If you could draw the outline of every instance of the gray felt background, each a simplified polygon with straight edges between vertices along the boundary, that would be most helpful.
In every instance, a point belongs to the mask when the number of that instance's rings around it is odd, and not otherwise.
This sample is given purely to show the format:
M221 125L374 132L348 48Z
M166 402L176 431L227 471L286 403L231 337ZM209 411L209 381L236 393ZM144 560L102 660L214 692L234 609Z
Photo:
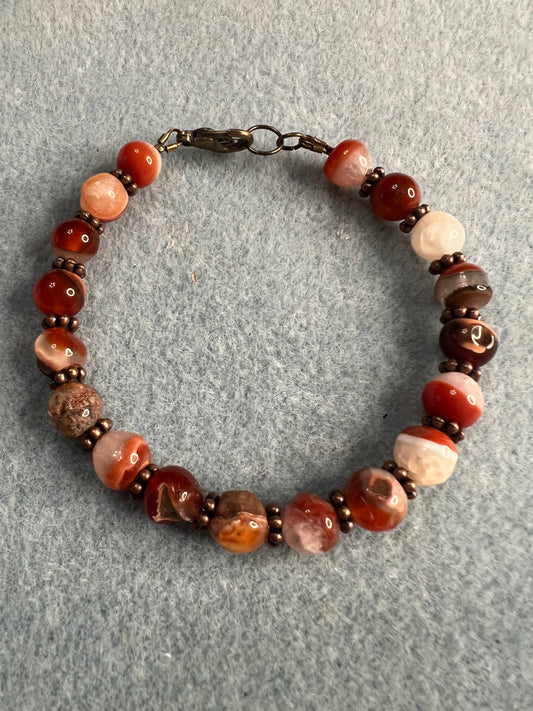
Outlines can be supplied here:
M531 53L532 16L527 2L295 0L289 2L51 1L1 0L1 289L0 666L1 710L94 709L519 710L531 708L531 408ZM119 146L136 137L154 142L167 127L243 127L262 122L311 133L334 144L349 136L364 139L378 164L415 175L422 187L423 200L458 217L467 228L466 254L488 270L496 294L483 314L501 335L501 350L482 375L487 411L462 444L457 472L444 486L422 492L399 529L384 536L357 531L326 556L308 559L286 548L233 557L200 534L152 525L136 502L99 484L87 455L57 434L46 418L48 383L35 367L32 346L41 322L30 296L33 283L52 260L48 240L53 226L76 211L80 185L92 173L112 169ZM89 347L88 371L116 425L145 435L157 463L187 466L207 489L250 488L264 500L286 502L300 489L326 494L362 465L379 465L391 455L395 435L421 417L420 392L442 358L437 345L440 309L432 294L433 279L394 224L380 222L355 192L337 189L323 179L323 157L302 151L263 158L246 153L227 156L185 149L165 157L160 180L133 199L126 215L107 229L98 257L89 264L88 299L79 333Z

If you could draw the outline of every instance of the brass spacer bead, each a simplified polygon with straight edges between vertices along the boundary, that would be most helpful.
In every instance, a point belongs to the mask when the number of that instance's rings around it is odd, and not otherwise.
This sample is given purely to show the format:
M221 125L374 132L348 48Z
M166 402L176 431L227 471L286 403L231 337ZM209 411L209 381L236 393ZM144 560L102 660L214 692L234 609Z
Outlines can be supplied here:
M347 519L349 520L341 521L340 524L340 531L346 534L349 533L353 530L355 526L355 522L351 519Z
M397 465L395 461L391 460L388 460L383 463L382 468L383 469L392 473L397 467Z
M268 543L272 546L276 547L280 545L283 541L283 536L281 532L277 531L271 531L268 536Z
M452 257L455 264L465 263L467 261L467 257L462 252L458 251L453 253Z
M282 510L280 506L274 503L270 502L265 506L265 509L268 517L273 516L278 516L280 515Z
M92 216L89 212L82 210L75 213L75 217L83 220L92 226L100 235L105 231L105 226L96 217Z
M268 521L269 527L271 531L277 531L282 529L282 519L280 516L276 515L271 515L273 516L268 517Z
M449 359L445 361L442 361L439 365L439 370L441 373L450 372L460 372L470 376L474 380L477 382L481 379L481 370L473 367L473 366L469 361L459 363L456 359Z
M460 431L460 427L458 423L453 421L450 421L446 422L443 429L445 433L449 435L450 436L452 436L456 434Z
M197 524L202 527L207 527L210 521L210 517L208 514L201 510L198 514L196 520Z
M93 449L95 443L91 438L87 437L83 437L81 441L82 448L87 451L89 451Z
M458 443L464 440L465 438L465 434L464 430L460 429L459 430L456 434L451 435L450 437L454 443Z
M79 321L77 317L59 316L54 315L52 316L46 316L41 322L43 329L47 329L57 327L61 327L66 328L70 331L75 332L79 327Z
M413 499L417 497L418 493L417 489L416 484L413 480L409 478L408 480L401 482L403 488L406 494L408 499Z
M206 513L210 514L214 514L217 505L215 500L210 498L206 498L203 504L203 509Z
M113 425L113 421L109 418L100 418L97 422L96 424L105 432L103 433L107 432L112 429Z
M401 482L407 479L408 477L408 473L406 469L399 467L395 467L395 468L392 473L399 482Z
M143 493L144 489L141 483L137 481L134 481L132 485L130 487L130 492L135 496L139 496Z
M351 512L349 508L346 504L345 504L338 506L336 509L337 516L340 522L341 521L346 521L351 519Z
M344 505L345 501L344 493L341 490L335 489L329 493L329 499L334 508Z

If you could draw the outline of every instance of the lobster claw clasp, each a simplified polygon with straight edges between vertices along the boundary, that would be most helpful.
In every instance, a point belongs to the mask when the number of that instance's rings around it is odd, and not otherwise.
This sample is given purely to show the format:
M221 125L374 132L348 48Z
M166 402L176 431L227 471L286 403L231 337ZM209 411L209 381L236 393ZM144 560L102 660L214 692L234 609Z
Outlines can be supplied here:
M189 145L194 147L221 153L230 153L244 150L252 144L253 140L253 135L248 131L239 129L217 130L211 128L203 127L194 130L190 133L192 134Z

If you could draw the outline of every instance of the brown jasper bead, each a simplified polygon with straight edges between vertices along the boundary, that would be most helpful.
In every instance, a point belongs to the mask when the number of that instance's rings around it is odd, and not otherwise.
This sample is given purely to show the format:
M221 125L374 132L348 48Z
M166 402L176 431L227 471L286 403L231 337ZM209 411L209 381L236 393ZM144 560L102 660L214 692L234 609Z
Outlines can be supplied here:
M92 427L103 414L103 402L98 392L91 386L77 382L68 382L55 389L50 398L48 408L48 414L56 428L65 436L69 438L75 438L81 436L88 428Z
M444 354L450 358L471 363L476 368L484 365L495 355L498 345L498 339L495 333L486 323L474 319L460 318L448 321L442 328L439 339L440 346Z
M238 490L225 492L221 496L217 506L215 515L211 520L208 527L212 537L221 547L230 552L238 554L252 552L264 544L269 534L269 527L265 508L259 499L249 491Z

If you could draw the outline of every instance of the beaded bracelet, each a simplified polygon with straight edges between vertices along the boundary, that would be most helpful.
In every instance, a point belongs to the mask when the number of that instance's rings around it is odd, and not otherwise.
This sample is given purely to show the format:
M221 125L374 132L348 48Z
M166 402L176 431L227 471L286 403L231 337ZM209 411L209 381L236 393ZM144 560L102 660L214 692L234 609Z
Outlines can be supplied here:
M224 131L202 128L191 131L172 129L163 134L154 146L142 141L130 141L119 150L116 170L91 177L81 186L81 211L55 228L50 241L56 257L52 269L38 280L32 293L36 306L44 315L43 330L33 345L39 369L51 378L52 393L47 411L55 427L66 437L78 439L85 450L92 450L94 468L99 479L111 489L128 490L137 498L143 498L145 509L154 523L190 523L207 530L221 547L235 554L256 550L267 541L274 547L285 541L298 552L312 554L329 551L338 543L340 532L349 533L356 524L373 532L395 529L407 512L408 500L417 497L417 486L432 486L448 480L457 462L457 443L464 438L464 430L478 420L483 411L483 395L478 383L482 367L496 352L498 341L494 331L482 321L479 311L493 295L484 270L468 262L461 251L465 237L463 226L449 213L433 211L420 201L420 187L410 176L400 173L386 174L382 167L374 167L367 147L359 140L347 139L334 148L318 138L296 132L283 134L271 126L257 125L246 130L232 129ZM181 466L154 466L148 444L137 434L112 429L114 423L103 415L103 402L97 390L84 383L87 350L75 333L79 324L76 316L84 305L86 263L96 254L105 223L118 219L127 209L129 197L155 180L161 169L161 155L186 145L226 154L246 150L261 156L302 148L326 155L324 176L341 188L359 188L359 196L368 197L374 214L388 221L398 221L401 232L410 233L413 250L430 263L429 272L437 276L435 295L445 308L441 317L440 347L448 359L439 364L440 374L427 383L421 396L425 413L421 424L404 428L393 445L393 457L380 468L368 467L355 471L342 490L331 491L329 501L307 491L299 494L283 508L273 502L264 506L256 496L246 491L210 492L205 496L193 475ZM278 136L273 150L257 150L253 145L254 131L269 130Z

